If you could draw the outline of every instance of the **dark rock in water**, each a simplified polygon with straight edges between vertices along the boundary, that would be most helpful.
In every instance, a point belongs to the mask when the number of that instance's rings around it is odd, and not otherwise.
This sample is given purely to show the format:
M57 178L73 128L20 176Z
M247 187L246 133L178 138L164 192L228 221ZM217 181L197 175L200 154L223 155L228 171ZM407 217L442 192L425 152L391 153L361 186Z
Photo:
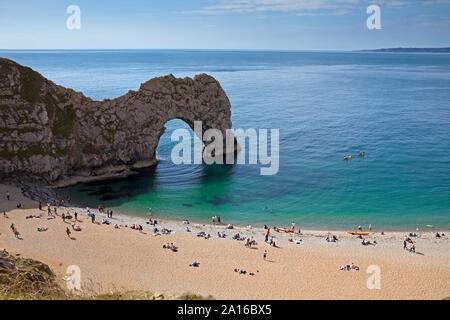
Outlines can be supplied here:
M207 202L212 204L216 206L231 202L231 198L230 196L220 197L215 196L212 200L208 200Z
M193 207L193 205L189 203L185 203L181 205L184 205L182 206L189 207Z
M159 140L165 129L165 123L174 119L181 119L194 129L194 121L202 121L202 133L211 128L220 130L225 138L225 132L232 127L230 102L219 82L209 75L201 74L191 78L180 79L170 75L152 79L142 84L136 92L131 90L123 96L110 100L95 101L74 90L57 85L33 70L8 59L0 58L0 180L15 180L25 184L29 182L60 186L115 177L122 177L135 173L134 169L152 166L157 162L155 153ZM239 145L235 141L235 152L239 150Z

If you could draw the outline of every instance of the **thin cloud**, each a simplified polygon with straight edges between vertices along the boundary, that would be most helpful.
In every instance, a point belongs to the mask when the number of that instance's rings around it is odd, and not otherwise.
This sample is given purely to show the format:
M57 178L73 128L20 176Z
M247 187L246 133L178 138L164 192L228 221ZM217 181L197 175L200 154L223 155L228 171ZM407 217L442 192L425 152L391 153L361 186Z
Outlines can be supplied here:
M186 13L211 14L226 13L240 13L285 12L292 12L298 15L305 16L332 15L340 15L347 14L350 10L358 8L366 7L371 4L377 4L381 6L395 8L400 8L408 6L421 5L445 5L450 3L450 0L418 0L414 1L400 0L211 0L215 4L197 9L183 12Z

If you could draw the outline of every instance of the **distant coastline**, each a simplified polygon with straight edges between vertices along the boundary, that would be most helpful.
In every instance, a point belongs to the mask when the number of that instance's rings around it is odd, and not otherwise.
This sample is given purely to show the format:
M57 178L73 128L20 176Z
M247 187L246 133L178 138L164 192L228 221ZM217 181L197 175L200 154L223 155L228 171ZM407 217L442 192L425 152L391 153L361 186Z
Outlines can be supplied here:
M361 50L358 52L395 52L414 53L450 53L450 47L434 48L406 48L400 47L398 48L391 48L371 49Z

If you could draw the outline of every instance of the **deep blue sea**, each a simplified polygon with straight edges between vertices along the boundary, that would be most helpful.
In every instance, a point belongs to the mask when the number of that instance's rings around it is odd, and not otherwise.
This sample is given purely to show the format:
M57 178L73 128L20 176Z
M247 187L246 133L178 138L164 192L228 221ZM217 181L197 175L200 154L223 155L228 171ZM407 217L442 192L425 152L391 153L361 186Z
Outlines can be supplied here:
M361 224L386 229L404 229L428 225L450 228L450 54L373 53L361 52L324 52L124 50L112 51L2 51L0 55L31 67L56 83L77 90L94 99L114 98L134 89L150 78L171 73L178 77L193 76L199 73L208 73L218 80L229 97L232 107L233 128L280 128L280 166L278 174L271 176L260 176L260 166L248 165L223 166L215 165L175 165L169 160L173 144L169 138L174 129L188 126L180 120L170 121L158 148L159 165L130 178L79 185L59 191L71 194L73 202L94 207L101 203L118 211L145 216L150 206L155 215L201 221L209 220L212 215L220 215L223 222L286 225L293 220L300 226L310 228L349 228ZM344 161L343 156L353 154L353 160ZM366 157L357 157L358 151L366 151Z

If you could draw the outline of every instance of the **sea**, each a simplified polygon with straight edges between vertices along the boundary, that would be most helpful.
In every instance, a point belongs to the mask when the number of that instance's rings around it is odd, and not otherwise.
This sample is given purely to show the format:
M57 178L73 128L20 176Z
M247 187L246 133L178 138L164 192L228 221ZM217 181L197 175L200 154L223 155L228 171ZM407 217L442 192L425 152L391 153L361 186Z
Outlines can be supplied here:
M175 165L171 159L171 153L177 142L171 142L171 134L178 128L191 129L181 120L170 121L157 149L158 164L129 177L81 184L58 190L63 196L70 195L72 203L93 207L101 204L123 214L146 216L150 207L154 216L167 219L185 219L205 223L218 214L224 223L289 226L293 220L301 228L324 229L344 229L372 225L373 229L396 230L423 228L450 228L450 54L322 51L150 50L0 50L0 55L32 68L57 84L72 88L93 99L113 98L139 88L140 84L154 77L172 74L178 77L192 77L200 73L207 73L218 80L231 101L233 129L279 129L279 169L276 175L261 175L261 164L224 165L190 164ZM346 155L353 155L352 160L343 160ZM357 157L360 151L366 152L364 157Z

